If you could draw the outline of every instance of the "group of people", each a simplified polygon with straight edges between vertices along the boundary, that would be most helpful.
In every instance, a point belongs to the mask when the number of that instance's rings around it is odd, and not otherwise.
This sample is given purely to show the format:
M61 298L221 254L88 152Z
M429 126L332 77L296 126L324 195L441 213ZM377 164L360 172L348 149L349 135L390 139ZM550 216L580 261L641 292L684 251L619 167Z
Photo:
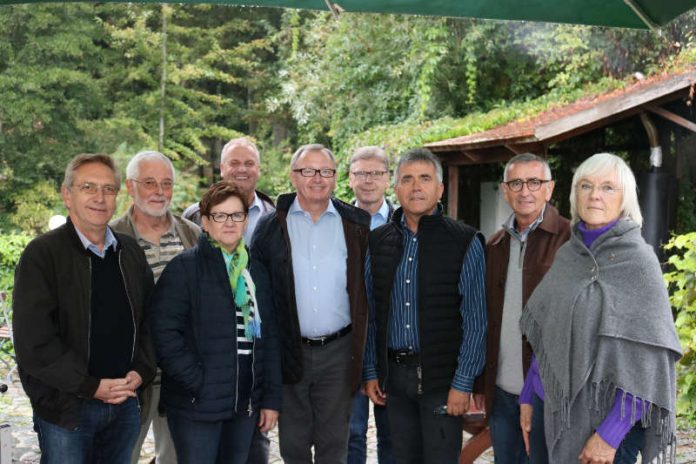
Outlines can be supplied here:
M256 188L260 173L260 153L253 141L243 138L229 141L220 152L221 179L179 217L169 212L176 180L171 160L157 151L136 153L126 168L126 187L133 203L124 215L112 221L121 184L119 171L107 155L79 154L68 164L60 191L69 214L68 223L33 240L22 254L15 275L13 324L20 377L32 405L43 463L137 463L144 438L153 426L157 463L268 463L270 430L278 425L281 457L287 464L365 464L369 399L374 405L380 464L456 464L462 445L462 417L475 405L485 410L497 463L635 463L639 452L644 462L675 461L675 363L681 356L658 260L639 234L642 221L633 173L622 159L610 154L593 155L578 167L572 181L570 222L549 203L555 186L547 160L531 154L517 155L506 164L500 188L513 214L488 241L475 229L446 216L440 203L444 188L441 161L425 148L403 152L392 172L397 208L384 197L392 177L388 155L380 147L360 147L349 160L349 184L357 199L352 205L335 198L337 162L332 151L320 144L302 145L289 160L293 193L280 195L275 203Z

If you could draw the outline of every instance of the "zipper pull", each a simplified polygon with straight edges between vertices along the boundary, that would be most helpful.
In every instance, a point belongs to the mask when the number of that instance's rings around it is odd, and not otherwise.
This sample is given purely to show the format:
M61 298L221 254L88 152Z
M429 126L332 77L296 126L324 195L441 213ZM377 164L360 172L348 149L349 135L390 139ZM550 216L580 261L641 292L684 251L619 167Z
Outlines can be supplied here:
M251 398L249 401L248 408L248 415L250 418L253 414L253 410L251 402Z
M417 371L418 384L417 387L417 394L421 395L423 394L422 383L422 372L421 367L419 364L416 369Z

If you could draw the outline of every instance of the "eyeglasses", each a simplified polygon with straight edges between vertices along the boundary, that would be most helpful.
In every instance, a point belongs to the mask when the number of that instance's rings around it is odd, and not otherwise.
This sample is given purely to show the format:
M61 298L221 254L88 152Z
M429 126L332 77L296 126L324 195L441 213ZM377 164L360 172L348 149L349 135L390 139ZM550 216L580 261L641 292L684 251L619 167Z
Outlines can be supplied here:
M388 172L386 171L373 170L375 171L356 171L351 173L360 180L364 181L369 178L374 179L379 179Z
M241 212L227 213L219 212L207 214L209 215L207 216L217 223L225 223L229 218L234 222L242 222L247 218L247 213L240 211Z
M119 190L119 186L115 185L109 184L100 185L95 183L89 182L85 182L76 186L80 191L89 195L97 194L101 190L104 196L113 196L117 195Z
M596 189L603 195L612 196L623 190L610 184L604 184L596 186L588 182L582 182L576 185L576 187L579 192L583 194L590 194Z
M297 173L304 177L314 177L318 174L323 178L330 178L335 177L336 169L331 169L325 168L321 169L307 168L299 168L297 169L293 169L292 172Z
M158 183L156 180L152 179L141 180L133 179L129 179L132 181L143 185L146 190L153 191L158 189L158 185L164 191L172 190L174 182L170 180L164 180Z
M533 178L526 181L519 179L515 179L507 182L503 182L510 190L514 192L518 192L522 190L524 185L526 184L529 191L538 191L542 185L551 181L552 180L546 180Z

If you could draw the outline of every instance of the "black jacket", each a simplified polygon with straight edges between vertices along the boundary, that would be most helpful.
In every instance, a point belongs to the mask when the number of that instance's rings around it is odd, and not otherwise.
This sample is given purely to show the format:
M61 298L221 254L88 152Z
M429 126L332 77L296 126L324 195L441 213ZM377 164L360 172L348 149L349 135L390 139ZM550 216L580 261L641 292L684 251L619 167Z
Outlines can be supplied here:
M269 282L270 293L258 292L259 306L263 302L274 308L280 330L283 383L292 384L299 382L303 376L300 328L296 305L291 246L287 226L287 214L297 194L283 194L278 198L276 211L261 218L255 231L251 246L251 255L252 261L251 272L254 280ZM355 391L361 383L363 353L367 335L367 302L364 281L364 264L370 220L369 213L332 197L332 202L342 219L347 249L347 281L352 327L352 386Z
M275 318L272 312L258 302L262 321L262 337L254 341L252 368L244 369L237 354L237 330L236 309L224 260L219 250L210 245L207 234L202 234L196 246L179 254L169 262L157 284L152 299L152 332L159 365L163 371L160 405L165 411L181 414L193 420L217 421L231 418L237 412L242 413L259 408L280 410L281 392L280 358ZM257 295L268 291L263 284L255 282Z
M91 268L90 253L84 249L72 223L69 221L64 225L32 240L24 251L16 268L13 299L13 326L20 376L25 391L30 399L35 413L45 420L67 428L76 427L79 421L80 406L83 399L92 399L101 380L88 374L91 303ZM115 232L118 243L118 258L134 321L134 342L131 368L142 376L144 386L155 376L154 356L145 322L145 307L153 282L152 274L142 251L133 238Z

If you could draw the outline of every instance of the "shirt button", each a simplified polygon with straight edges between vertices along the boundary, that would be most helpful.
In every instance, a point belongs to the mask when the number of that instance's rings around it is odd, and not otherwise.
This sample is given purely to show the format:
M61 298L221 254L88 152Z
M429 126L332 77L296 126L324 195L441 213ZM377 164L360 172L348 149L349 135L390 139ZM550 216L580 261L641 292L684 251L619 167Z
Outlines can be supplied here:
M411 240L414 242L418 241L417 240L415 237Z
M406 302L405 304L407 307L410 306L410 302Z
M409 256L408 261L413 261L413 259L414 258L410 257Z
M316 314L317 311L317 308L313 308L313 310Z
M406 284L410 284L411 280L410 282L410 279L406 279Z
M317 289L316 285L315 287L314 285L313 290L316 291Z
M406 329L410 329L410 324L406 324Z
M312 248L315 249L316 249L316 245L312 245Z
M409 350L413 350L413 347L411 346L409 346Z

